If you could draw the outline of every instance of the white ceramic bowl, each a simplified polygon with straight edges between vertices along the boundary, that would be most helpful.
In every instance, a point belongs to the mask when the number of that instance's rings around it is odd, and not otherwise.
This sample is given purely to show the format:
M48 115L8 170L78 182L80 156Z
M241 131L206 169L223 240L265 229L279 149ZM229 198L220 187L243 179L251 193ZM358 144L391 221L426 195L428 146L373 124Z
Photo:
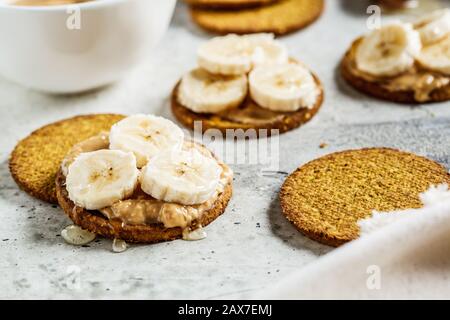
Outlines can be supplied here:
M0 0L0 74L15 82L37 90L53 93L75 93L100 87L118 80L133 66L149 54L168 28L177 0L96 0L72 6L65 5L36 7L16 6L5 4L8 0Z

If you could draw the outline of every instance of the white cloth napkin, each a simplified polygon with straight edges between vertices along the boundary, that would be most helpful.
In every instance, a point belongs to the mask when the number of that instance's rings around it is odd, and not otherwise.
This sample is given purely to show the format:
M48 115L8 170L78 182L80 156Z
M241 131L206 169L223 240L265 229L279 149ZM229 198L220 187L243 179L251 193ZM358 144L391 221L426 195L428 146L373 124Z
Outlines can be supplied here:
M446 184L431 188L421 196L424 208L388 213L375 212L371 218L360 221L361 237L337 249L284 279L273 287L265 289L265 293L257 297L265 299L450 299L450 191Z

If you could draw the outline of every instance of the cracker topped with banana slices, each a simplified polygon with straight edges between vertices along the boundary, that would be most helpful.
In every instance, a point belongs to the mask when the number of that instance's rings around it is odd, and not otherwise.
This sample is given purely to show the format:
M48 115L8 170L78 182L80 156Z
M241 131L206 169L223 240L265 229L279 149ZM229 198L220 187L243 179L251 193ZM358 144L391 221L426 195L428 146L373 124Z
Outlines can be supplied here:
M185 74L175 87L172 94L172 110L176 118L185 126L192 129L201 127L203 132L209 129L218 129L225 133L227 129L255 129L257 134L263 128L268 134L281 133L291 130L310 120L318 112L323 100L323 89L320 81L304 64L290 57L287 48L280 42L274 39L274 34L239 35L231 34L220 37L216 37L201 45L198 50L198 67Z
M121 251L125 246L125 242L151 243L182 238L186 240L199 240L206 236L202 228L214 220L224 212L232 192L232 170L204 146L185 138L183 131L171 121L158 116L138 114L125 118L114 125L109 132L103 132L74 146L64 159L56 180L58 202L75 225L65 229L62 235L69 242L75 244L86 244L83 240L92 241L92 234L115 239L114 244L115 251Z
M427 14L410 23L396 22L385 25L354 41L351 47L347 52L341 64L342 76L356 89L365 93L383 99L403 103L421 103L445 101L450 100L450 9L442 9Z

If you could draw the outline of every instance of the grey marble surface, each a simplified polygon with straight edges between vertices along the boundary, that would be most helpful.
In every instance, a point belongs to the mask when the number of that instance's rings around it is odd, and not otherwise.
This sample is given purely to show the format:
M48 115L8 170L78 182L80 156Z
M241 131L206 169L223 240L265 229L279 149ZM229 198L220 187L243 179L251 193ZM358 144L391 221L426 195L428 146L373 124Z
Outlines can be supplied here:
M206 228L209 238L196 242L177 241L147 246L132 246L124 254L111 253L111 240L100 239L86 247L74 247L66 244L59 235L61 229L70 223L59 208L36 200L19 190L10 176L8 169L8 157L16 142L43 124L74 115L97 112L154 113L172 118L168 98L173 85L184 72L195 66L196 46L210 36L197 28L190 21L184 6L178 6L170 28L165 38L146 61L122 81L105 89L79 96L64 97L50 96L27 90L0 78L0 218L0 298L37 298L42 299L73 298L142 298L147 299L170 298L193 298L198 299L250 297L281 278L329 252L331 248L316 243L300 235L281 215L277 198L278 191L285 176L282 172L290 172L303 163L330 152L352 148L374 146L391 146L425 155L450 167L450 102L416 107L382 102L363 96L343 83L336 71L337 64L352 39L366 31L365 7L358 1L327 1L327 10L318 22L305 30L282 38L294 56L303 60L318 74L325 86L326 99L321 111L311 122L299 129L280 136L280 174L263 175L258 165L232 165L235 171L234 196L225 214ZM329 144L325 149L318 148L322 142Z

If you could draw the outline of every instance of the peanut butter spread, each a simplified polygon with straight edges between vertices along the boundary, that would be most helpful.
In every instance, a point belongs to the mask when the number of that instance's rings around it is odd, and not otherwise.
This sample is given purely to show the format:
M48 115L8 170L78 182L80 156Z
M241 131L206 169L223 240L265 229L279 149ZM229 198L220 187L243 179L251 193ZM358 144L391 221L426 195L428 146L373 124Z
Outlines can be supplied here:
M238 107L234 109L229 109L218 113L218 116L224 119L234 122L246 124L269 124L282 119L285 115L291 112L280 112L274 111L260 107L254 102L248 98Z
M183 229L188 229L193 222L210 210L219 196L224 190L225 186L231 183L233 174L231 169L225 164L221 162L208 150L204 147L196 143L190 141L186 141L183 148L196 148L203 154L216 160L223 169L221 175L219 185L215 193L210 199L203 203L195 205L183 205L175 203L170 203L158 200L142 191L139 185L134 192L129 198L119 201L108 207L99 210L105 217L111 220L120 220L124 225L162 224L167 228L179 227ZM98 135L84 141L74 146L62 163L62 172L66 176L70 165L79 154L109 148L109 133L103 132Z
M356 62L356 51L363 38L360 38L354 42L343 63L345 68L355 76L369 82L377 83L382 87L390 92L405 91L410 91L414 92L415 101L424 102L430 100L430 94L435 90L440 89L450 92L450 76L423 68L416 62L412 68L402 74L392 77L379 77L371 75L358 69Z

